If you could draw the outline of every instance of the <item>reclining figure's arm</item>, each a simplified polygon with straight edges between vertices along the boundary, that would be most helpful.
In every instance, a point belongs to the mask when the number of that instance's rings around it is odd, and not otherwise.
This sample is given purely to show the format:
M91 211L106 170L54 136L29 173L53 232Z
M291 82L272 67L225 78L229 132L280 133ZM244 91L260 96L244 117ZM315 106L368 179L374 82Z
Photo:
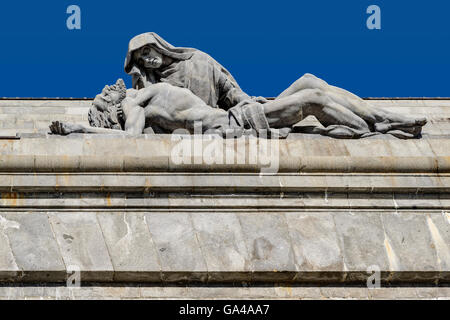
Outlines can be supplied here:
M84 133L107 134L127 134L127 132L122 130L103 128L87 126L80 124L68 123L57 121L53 121L51 125L49 126L52 134L67 135L71 133Z
M128 104L128 107L124 109L125 127L125 131L121 130L97 127L87 126L80 124L68 123L57 121L53 121L49 128L53 134L66 135L73 133L103 134L114 134L131 135L142 134L145 126L145 113L143 108L134 104Z

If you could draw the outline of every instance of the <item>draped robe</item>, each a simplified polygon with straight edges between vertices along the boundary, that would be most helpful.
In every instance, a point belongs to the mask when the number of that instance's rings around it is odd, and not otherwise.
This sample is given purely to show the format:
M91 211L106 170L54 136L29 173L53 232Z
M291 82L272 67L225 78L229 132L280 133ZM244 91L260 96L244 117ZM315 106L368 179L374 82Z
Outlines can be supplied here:
M165 82L175 86L188 89L193 93L204 101L209 106L221 108L227 110L244 100L251 100L250 96L243 92L231 74L221 65L209 55L199 50L191 48L174 47L161 38L155 33L152 32L139 35L135 37L130 41L127 56L125 63L125 71L133 77L133 88L138 89L142 88L154 83ZM146 45L150 45L164 56L171 57L173 61L170 65L156 69L143 68L134 60L133 53L139 49Z

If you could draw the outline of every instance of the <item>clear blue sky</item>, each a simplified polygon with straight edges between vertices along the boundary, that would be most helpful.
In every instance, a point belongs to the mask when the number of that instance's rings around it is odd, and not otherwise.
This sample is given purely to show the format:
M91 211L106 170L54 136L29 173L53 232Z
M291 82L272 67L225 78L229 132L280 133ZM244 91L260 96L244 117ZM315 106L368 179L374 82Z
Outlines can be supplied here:
M361 96L383 97L402 96L450 96L450 1L444 0L411 1L399 0L313 0L273 0L269 1L227 0L157 1L46 0L42 1L2 1L0 13L0 80L0 96L15 97L92 97L106 85L121 77L130 85L130 79L122 69L129 39L140 32L155 31L175 46L195 47L208 53L230 70L244 90L251 95L275 96L306 72L313 73L330 83L347 89ZM66 28L66 8L73 3L81 7L81 31L71 31ZM368 30L366 26L366 7L375 3L381 8L382 30Z

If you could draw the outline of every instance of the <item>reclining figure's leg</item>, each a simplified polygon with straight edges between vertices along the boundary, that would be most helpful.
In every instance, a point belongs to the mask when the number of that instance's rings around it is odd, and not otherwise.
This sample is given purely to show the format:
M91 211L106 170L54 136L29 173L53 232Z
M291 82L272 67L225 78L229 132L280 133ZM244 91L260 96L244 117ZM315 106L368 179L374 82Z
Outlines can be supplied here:
M293 84L276 98L279 99L287 97L306 89L319 89L336 103L347 109L365 121L371 130L369 131L375 131L385 133L391 130L403 130L409 133L420 133L420 128L427 123L425 118L413 118L380 109L372 105L368 102L353 94L343 89L329 85L324 81L310 74L306 74ZM334 123L338 125L341 123Z
M264 104L264 111L270 127L276 128L289 127L304 119L306 116L313 115L327 128L323 129L318 129L314 132L338 138L351 138L360 137L370 134L370 129L366 122L361 118L343 106L331 99L327 93L320 89L303 89L287 96L282 97Z

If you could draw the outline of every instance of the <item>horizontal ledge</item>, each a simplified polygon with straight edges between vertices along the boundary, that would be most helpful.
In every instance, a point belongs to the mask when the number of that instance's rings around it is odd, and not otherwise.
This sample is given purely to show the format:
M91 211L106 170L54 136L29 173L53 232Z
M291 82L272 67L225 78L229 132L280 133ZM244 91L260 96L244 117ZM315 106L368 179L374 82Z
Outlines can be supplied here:
M218 213L293 213L329 212L338 213L353 211L367 213L376 213L384 214L394 212L401 214L415 213L419 210L423 213L442 213L442 210L449 210L450 206L423 207L421 206L389 206L373 208L361 206L362 207L344 206L307 206L285 207L278 206L268 207L252 207L246 208L220 207L210 206L212 207L180 206L169 207L135 206L124 207L118 206L96 206L90 207L60 206L14 206L8 205L0 207L0 215L3 213L22 213L25 211L29 213L49 212L68 213L85 213L89 212L106 213L158 213L209 213L213 212Z
M199 194L204 193L219 194L248 193L252 194L269 193L307 192L344 193L411 193L415 194L430 193L443 193L450 192L450 175L446 174L373 174L295 173L281 173L274 175L262 175L255 173L159 173L108 173L96 172L89 173L0 173L0 192L122 192L151 193L184 193Z
M162 193L152 192L131 193L123 192L102 192L95 190L91 192L46 192L13 192L5 191L0 193L0 211L4 212L25 210L29 212L52 211L81 211L162 212L186 212L190 211L203 212L290 212L313 210L317 211L326 210L335 212L353 210L368 210L372 212L389 210L399 212L411 210L441 211L450 209L450 196L446 193L425 193L416 191L407 193L390 193L354 192L338 193L326 191L318 192L304 192L288 193L284 192L242 193L235 192L227 194L213 193L215 192L204 193L197 191L188 193L178 192Z
M129 271L97 271L80 270L80 277L81 283L165 283L205 283L256 283L270 283L315 284L325 285L330 284L350 285L367 283L368 275L367 270L353 271L259 271L255 272L239 271L221 271L217 272L205 271ZM380 270L380 279L383 284L400 284L417 283L434 285L450 283L450 271L398 271ZM65 283L72 274L63 270L53 271L38 270L40 271L24 270L19 272L5 271L0 270L0 284L25 283Z
M362 157L340 156L321 156L301 157L288 156L268 158L263 163L221 164L216 163L210 164L201 159L193 159L188 163L173 163L169 156L137 157L116 155L112 156L65 156L15 155L1 155L0 160L0 172L111 172L217 172L278 173L371 173L426 173L437 174L450 173L450 157L406 157L370 156Z

